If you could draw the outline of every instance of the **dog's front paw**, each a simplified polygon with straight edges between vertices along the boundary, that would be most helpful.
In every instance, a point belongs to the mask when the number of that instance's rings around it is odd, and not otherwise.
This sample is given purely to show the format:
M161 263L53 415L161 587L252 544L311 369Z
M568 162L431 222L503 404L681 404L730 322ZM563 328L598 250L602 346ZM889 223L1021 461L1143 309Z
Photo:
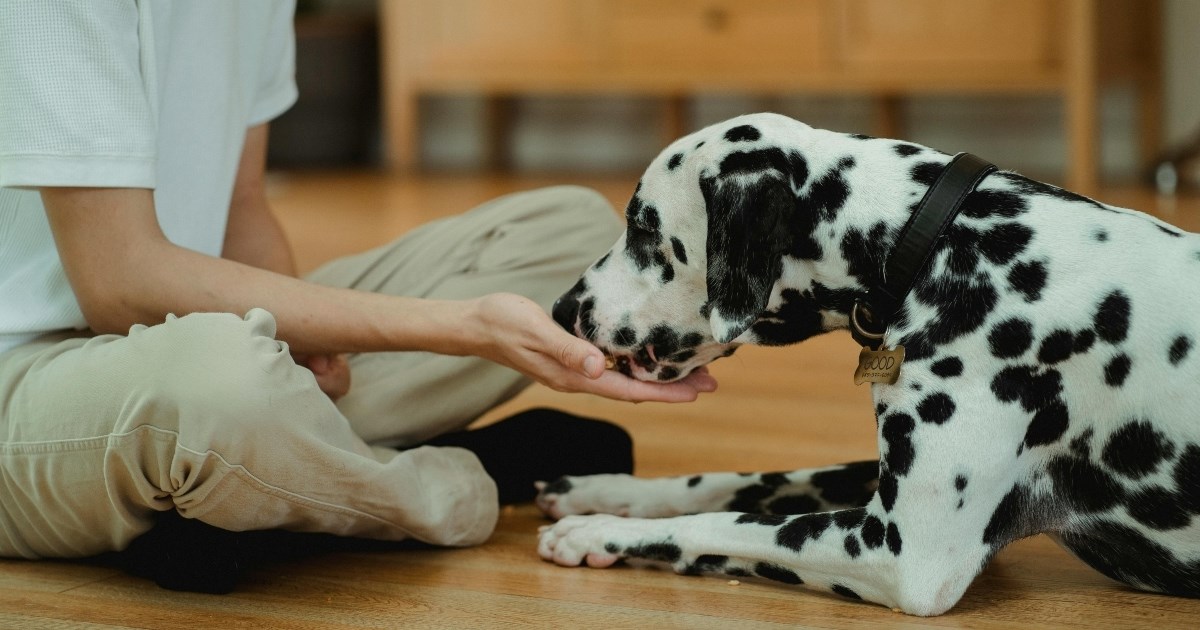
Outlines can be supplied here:
M624 474L599 474L579 477L562 477L551 483L537 482L538 493L536 504L547 517L557 520L570 515L599 514L611 514L619 516L652 517L669 515L656 508L652 480L640 479Z
M538 550L541 559L569 567L586 566L594 568L607 568L622 559L626 545L616 540L632 534L630 525L636 520L610 515L569 516L552 525L540 527Z

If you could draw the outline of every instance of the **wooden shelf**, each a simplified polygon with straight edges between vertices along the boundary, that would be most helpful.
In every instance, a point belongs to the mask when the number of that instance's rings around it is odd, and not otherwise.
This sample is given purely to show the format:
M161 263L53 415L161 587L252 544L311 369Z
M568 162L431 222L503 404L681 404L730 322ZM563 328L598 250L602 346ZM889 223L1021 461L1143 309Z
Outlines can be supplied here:
M1057 95L1063 99L1068 152L1066 180L1072 188L1087 192L1097 186L1098 91L1105 81L1127 81L1136 87L1140 106L1143 160L1149 160L1159 145L1158 112L1160 105L1158 0L653 0L392 0L381 3L381 37L388 164L399 169L418 168L419 97L424 94L479 94L502 99L532 95L646 95L664 98L668 133L679 132L687 97L715 93L774 95L793 93L851 94L878 97L881 109L895 111L898 99L917 94L982 94ZM901 135L899 115L881 115L876 135ZM493 130L490 137L503 142L505 130ZM507 124L508 116L493 116L494 124Z

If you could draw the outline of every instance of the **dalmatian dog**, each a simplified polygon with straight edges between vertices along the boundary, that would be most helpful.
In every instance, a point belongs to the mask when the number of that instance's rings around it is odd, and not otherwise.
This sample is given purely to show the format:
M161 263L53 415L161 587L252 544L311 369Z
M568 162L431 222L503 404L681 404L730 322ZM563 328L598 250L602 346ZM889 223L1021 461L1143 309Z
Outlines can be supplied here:
M617 475L566 477L540 486L538 506L557 523L541 528L540 557L564 566L606 567L621 561L667 565L679 573L761 578L873 602L916 615L938 615L954 606L977 574L1003 546L1044 532L1087 564L1134 589L1200 597L1200 352L1200 238L1140 212L1113 207L1011 172L993 170L976 181L928 248L928 256L876 342L882 350L905 348L896 382L872 384L880 460L790 472L713 474L651 479ZM676 141L651 162L627 207L627 231L556 304L553 315L561 325L606 350L620 371L643 380L673 381L745 344L783 345L854 325L855 308L879 285L909 221L953 157L916 144L820 130L777 114L754 114L719 123Z

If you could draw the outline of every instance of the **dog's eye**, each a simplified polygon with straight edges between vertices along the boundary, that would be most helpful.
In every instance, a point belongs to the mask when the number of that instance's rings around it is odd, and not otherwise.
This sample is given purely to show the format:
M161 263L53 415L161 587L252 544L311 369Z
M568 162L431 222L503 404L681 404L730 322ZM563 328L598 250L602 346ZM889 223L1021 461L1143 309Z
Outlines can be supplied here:
M640 224L631 222L627 226L628 231L640 234L654 234L655 230L652 229Z

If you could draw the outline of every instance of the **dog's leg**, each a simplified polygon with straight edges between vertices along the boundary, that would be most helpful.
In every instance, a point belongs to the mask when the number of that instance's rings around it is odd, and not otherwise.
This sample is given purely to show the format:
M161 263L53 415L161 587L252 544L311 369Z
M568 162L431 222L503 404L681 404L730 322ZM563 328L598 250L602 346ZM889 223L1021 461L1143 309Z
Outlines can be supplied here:
M621 560L664 562L681 574L715 574L736 577L754 576L791 584L802 584L857 599L863 599L918 615L938 615L953 606L988 560L1001 546L1046 527L1032 518L1046 509L1037 509L1028 488L1014 483L1010 475L989 479L979 474L962 493L942 491L915 471L899 482L899 502L894 495L873 498L865 507L792 516L728 513L700 514L661 519L624 518L608 515L572 516L542 528L538 555L563 566L607 567Z
M872 497L877 485L879 466L878 461L864 461L837 466L772 473L709 473L701 475L657 478L638 478L628 475L597 475L561 478L549 484L540 485L537 504L548 517L559 519L567 515L601 513L635 517L656 518L717 511L730 511L769 514L795 514L835 510L863 506Z

